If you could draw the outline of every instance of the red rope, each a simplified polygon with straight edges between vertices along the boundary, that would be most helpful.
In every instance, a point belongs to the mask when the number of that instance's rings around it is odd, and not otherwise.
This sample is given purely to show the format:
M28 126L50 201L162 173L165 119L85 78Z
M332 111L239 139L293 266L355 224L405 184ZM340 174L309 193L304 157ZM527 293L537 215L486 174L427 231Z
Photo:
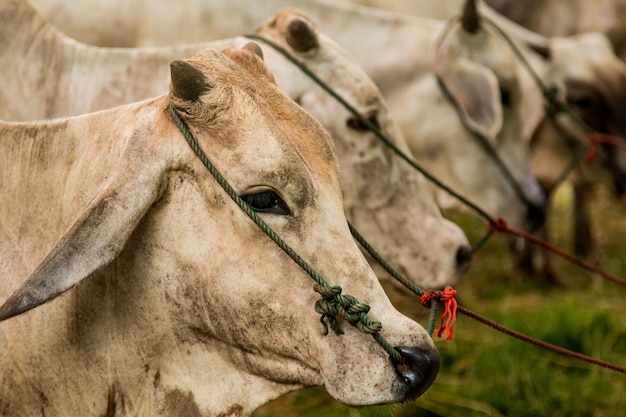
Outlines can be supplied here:
M576 352L539 340L505 327L473 312L461 306L458 306L458 312L465 315L494 329L508 335L516 338L520 340L565 356L577 359L596 365L626 374L626 367L602 360L598 359Z
M496 221L488 224L488 229L510 234L519 237L543 247L546 249L551 251L573 263L581 267L597 274L621 286L626 287L626 280L599 268L566 252L554 245L544 240L523 231L509 227L505 219L499 217Z
M484 317L468 309L458 305L455 296L457 292L451 286L446 286L443 291L427 290L421 297L421 303L429 309L431 300L437 300L444 303L445 311L441 318L440 328L437 333L440 338L445 330L445 339L452 340L454 336L453 331L453 327L456 321L456 311L492 328L493 329L522 341L551 351L559 354L626 374L626 367L569 350L543 341L506 327Z
M596 132L589 134L588 138L592 145L587 152L584 158L587 163L591 163L595 161L600 145L603 143L609 144L626 150L626 141L619 137L607 134Z
M455 296L457 292L450 286L446 286L443 291L427 290L421 297L421 301L424 306L429 307L431 300L436 299L444 303L444 312L441 318L440 327L437 332L438 337L441 337L443 331L445 331L445 338L448 340L452 340L454 336L453 327L456 321L456 312L458 305Z

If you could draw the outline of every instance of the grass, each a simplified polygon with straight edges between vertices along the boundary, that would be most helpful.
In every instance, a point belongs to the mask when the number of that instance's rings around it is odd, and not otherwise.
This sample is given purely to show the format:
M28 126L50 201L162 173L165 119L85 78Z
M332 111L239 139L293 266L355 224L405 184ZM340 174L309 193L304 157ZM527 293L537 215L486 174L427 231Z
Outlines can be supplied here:
M337 417L446 417L519 416L626 417L626 375L555 354L501 334L465 316L459 316L455 329L455 341L435 339L442 361L441 371L436 381L423 397L408 404L357 409L344 406L330 397L322 386L293 392L267 404L255 412L255 417L320 416ZM557 270L571 286L567 289L553 287L536 277L524 276L516 266L509 251L510 241L506 236L494 235L476 255L471 269L456 286L459 302L474 311L506 326L562 347L626 366L626 290L564 261L557 259ZM626 277L626 222L624 202L614 201L604 189L595 192L592 211L598 248L589 260L600 267L621 277ZM549 219L556 243L569 252L570 213L570 194L565 186L555 195L555 207ZM427 310L416 307L415 298L386 286L391 299L399 309L426 326ZM486 232L483 222L458 214L453 218L474 242Z

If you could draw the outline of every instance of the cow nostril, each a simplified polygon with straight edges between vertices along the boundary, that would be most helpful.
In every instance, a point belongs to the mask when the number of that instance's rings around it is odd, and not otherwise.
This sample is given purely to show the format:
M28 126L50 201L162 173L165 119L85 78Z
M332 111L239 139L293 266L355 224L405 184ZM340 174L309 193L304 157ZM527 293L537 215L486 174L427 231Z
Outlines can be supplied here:
M392 362L397 374L403 382L406 388L406 392L404 396L404 401L408 401L413 400L423 394L433 383L438 373L440 365L440 358L437 349L427 350L416 347L407 347L399 346L394 348L401 354L405 361L404 363L396 361L392 358Z
M455 257L458 272L461 273L465 272L469 267L471 263L472 255L472 251L470 247L465 245L461 245L457 250Z
M546 217L546 211L547 209L545 204L536 205L534 204L529 204L527 214L527 223L528 231L532 233L538 229L544 224Z

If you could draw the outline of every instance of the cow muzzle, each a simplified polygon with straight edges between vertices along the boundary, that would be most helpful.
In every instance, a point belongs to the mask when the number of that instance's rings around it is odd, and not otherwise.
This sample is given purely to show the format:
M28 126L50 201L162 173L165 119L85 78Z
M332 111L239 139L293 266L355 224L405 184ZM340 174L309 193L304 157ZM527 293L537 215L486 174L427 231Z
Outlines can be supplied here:
M440 357L437 349L428 350L416 347L410 347L398 346L394 348L401 354L405 361L404 363L391 359L397 374L406 389L403 400L404 402L413 400L422 395L432 384L436 378L440 367Z

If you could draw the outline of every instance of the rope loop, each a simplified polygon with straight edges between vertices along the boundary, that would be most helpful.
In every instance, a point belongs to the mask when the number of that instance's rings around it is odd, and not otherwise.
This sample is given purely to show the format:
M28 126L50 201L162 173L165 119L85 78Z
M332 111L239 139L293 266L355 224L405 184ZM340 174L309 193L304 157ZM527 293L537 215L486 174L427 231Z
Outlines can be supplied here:
M427 290L421 297L421 301L424 306L428 308L432 305L433 300L442 302L444 306L444 312L441 318L440 326L437 332L438 337L442 337L442 334L445 330L445 336L446 340L452 340L454 336L453 327L456 321L456 313L458 305L455 298L457 291L450 286L446 286L443 291Z
M546 114L550 116L554 116L567 110L567 107L562 103L560 101L558 97L559 93L558 87L554 85L542 89L542 93L545 99L544 109Z

